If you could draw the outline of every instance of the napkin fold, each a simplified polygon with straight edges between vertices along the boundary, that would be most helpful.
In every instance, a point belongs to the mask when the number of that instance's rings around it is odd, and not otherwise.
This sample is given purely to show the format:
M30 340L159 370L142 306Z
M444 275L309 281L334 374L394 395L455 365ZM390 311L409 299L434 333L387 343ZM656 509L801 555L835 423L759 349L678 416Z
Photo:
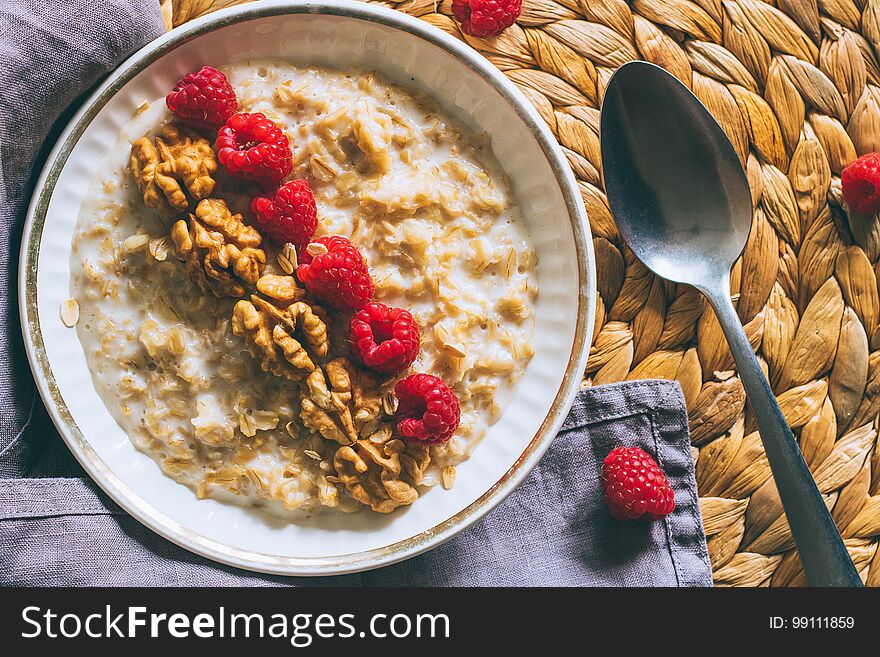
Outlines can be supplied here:
M0 7L0 86L5 92L0 113L0 585L347 585L422 586L529 585L592 586L710 586L711 574L700 517L683 399L677 382L637 381L585 389L579 393L571 413L544 458L521 486L487 517L432 552L373 572L319 579L262 576L214 564L166 541L123 512L95 488L61 441L36 393L21 341L16 298L18 248L25 211L40 165L78 97L127 56L165 31L156 1L120 0L51 2L47 0L6 0ZM610 516L601 498L600 473L603 457L617 445L640 446L656 458L676 491L676 510L658 522L618 522Z

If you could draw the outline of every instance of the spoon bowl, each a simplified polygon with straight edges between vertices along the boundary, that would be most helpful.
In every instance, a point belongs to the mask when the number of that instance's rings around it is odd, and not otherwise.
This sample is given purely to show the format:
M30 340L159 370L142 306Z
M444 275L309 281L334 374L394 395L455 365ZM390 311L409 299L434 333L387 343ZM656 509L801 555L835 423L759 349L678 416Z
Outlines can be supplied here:
M631 62L618 69L609 82L603 102L600 123L601 152L605 186L610 208L621 234L637 257L649 268L665 278L696 287L707 297L727 338L743 386L747 394L808 582L818 586L861 586L861 581L747 338L730 297L730 270L745 246L751 226L752 204L747 178L733 146L711 114L687 88L660 67L643 62Z
M632 62L621 67L615 74L603 101L601 129L602 155L606 194L612 210L625 207L626 221L617 222L622 235L639 259L658 274L672 281L697 284L709 273L716 281L729 270L744 248L750 230L752 205L748 182L735 150L714 118L687 88L661 68L642 62Z

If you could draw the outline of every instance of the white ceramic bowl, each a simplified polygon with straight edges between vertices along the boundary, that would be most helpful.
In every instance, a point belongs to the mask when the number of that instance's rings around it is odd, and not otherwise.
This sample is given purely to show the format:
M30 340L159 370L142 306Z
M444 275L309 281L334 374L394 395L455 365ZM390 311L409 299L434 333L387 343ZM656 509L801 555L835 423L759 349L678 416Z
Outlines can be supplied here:
M415 555L446 540L492 509L523 479L545 451L567 413L580 382L590 343L595 301L595 268L587 221L575 180L554 138L530 104L503 75L471 48L425 23L398 12L355 2L287 2L261 2L211 14L177 29L145 47L120 66L89 99L67 127L44 167L30 209L24 236L20 274L22 324L31 364L42 396L63 438L90 475L116 502L151 529L183 547L213 559L247 569L284 574L334 574L373 568ZM459 466L455 488L448 492L437 486L411 506L387 516L366 512L353 515L327 514L303 523L270 522L255 511L213 500L198 500L191 490L163 475L152 459L137 451L111 416L95 390L76 331L62 325L58 308L70 294L70 251L74 225L97 162L102 162L125 124L142 101L158 102L182 75L205 64L217 66L252 57L285 57L296 63L373 68L396 82L428 92L456 121L487 133L520 205L539 258L535 354L516 390L511 404L468 461Z

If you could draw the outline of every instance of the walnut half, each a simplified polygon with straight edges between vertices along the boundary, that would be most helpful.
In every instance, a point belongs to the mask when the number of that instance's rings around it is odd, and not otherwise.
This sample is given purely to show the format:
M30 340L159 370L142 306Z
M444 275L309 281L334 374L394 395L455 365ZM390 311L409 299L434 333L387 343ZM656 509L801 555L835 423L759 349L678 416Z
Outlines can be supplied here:
M425 471L430 462L430 454L427 446L404 442L399 439L390 438L390 432L386 438L358 440L354 445L340 447L335 453L333 462L338 477L354 499L368 506L375 512L389 513L401 506L412 504L419 496L415 487L421 483Z
M171 235L178 256L185 261L190 276L205 293L211 293L218 297L242 297L245 293L245 285L255 285L265 265L266 259L264 251L259 248L262 238L255 229L244 224L240 214L233 215L223 200L215 199L205 199L198 204L194 214L190 214L188 220L179 220L172 226Z
M265 293L270 290L278 297L269 299L257 294L252 295L249 300L240 300L233 309L232 328L235 334L243 337L250 353L260 364L262 369L274 375L295 381L301 381L317 369L315 362L327 357L330 346L327 327L320 308L301 301L290 303L289 299L301 298L303 294L292 277L266 275L257 280L257 288ZM290 279L282 283L279 279ZM269 282L264 279L274 279Z
M216 157L210 143L205 139L173 123L169 123L163 127L161 136L152 141L146 135L132 144L129 165L145 204L149 207L168 213L187 210L190 202L187 194L197 200L205 199L212 193L215 185L212 175L217 169Z
M325 438L346 445L354 443L361 435L375 432L378 427L378 422L382 407L381 397L376 380L370 374L355 368L346 358L336 358L311 372L306 379L306 384L301 391L301 408L300 417L306 427L318 432Z

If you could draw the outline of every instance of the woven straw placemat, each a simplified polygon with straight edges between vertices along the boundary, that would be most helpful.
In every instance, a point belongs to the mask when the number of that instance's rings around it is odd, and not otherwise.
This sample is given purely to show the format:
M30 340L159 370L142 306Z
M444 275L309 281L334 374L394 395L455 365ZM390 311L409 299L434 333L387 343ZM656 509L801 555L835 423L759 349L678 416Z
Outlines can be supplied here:
M603 194L598 132L599 103L613 69L631 59L645 59L667 68L694 91L724 127L747 169L755 209L751 235L731 285L739 314L860 573L868 585L880 586L880 459L876 420L880 407L880 218L850 218L842 204L839 173L856 155L880 149L880 0L526 0L519 22L494 40L464 37L451 17L451 0L408 0L380 3L421 18L470 44L506 73L536 106L563 148L578 179L594 236L600 296L593 344L584 385L636 378L677 378L687 399L702 512L716 586L782 586L804 584L803 573L761 443L730 354L713 312L693 289L654 277L622 243ZM174 25L244 0L162 0L168 23Z

